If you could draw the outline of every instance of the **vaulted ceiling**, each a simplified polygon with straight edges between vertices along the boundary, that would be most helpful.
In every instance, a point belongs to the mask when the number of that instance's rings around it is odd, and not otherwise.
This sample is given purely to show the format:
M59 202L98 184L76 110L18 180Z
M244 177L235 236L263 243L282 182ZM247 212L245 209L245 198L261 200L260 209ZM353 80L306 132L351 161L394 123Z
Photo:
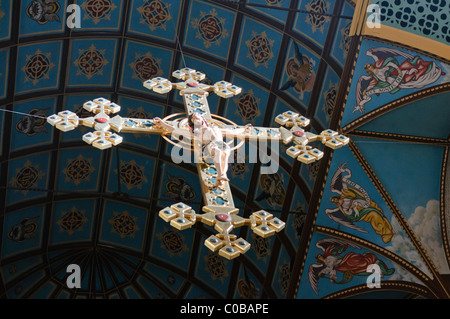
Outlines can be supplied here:
M388 293L395 298L448 298L450 247L449 148L450 142L448 1L316 0L258 0L236 1L212 0L20 0L0 0L0 133L0 274L0 297L7 298L348 298L378 297ZM88 101L102 96L120 105L122 117L151 118L184 112L183 100L176 90L161 95L146 89L141 83L156 76L171 78L172 72L185 66L205 72L207 84L225 80L243 88L241 94L226 100L213 94L208 97L211 112L240 124L278 128L274 117L290 109L312 120L307 130L318 134L329 127L351 138L350 144L334 151L315 141L313 146L325 152L322 160L306 165L286 155L287 145L280 145L279 170L274 174L260 174L261 161L230 165L229 174L235 205L243 218L262 208L287 223L284 230L269 238L258 237L248 226L233 231L252 245L250 251L230 261L209 250L203 243L215 230L200 223L180 232L158 217L160 209L182 201L201 213L204 202L195 164L175 164L171 157L172 145L157 135L121 134L124 143L102 151L81 141L88 127L63 133L46 123L46 117L64 110L76 112L81 118L92 115L81 107ZM67 288L67 265L78 264L82 272L81 289ZM365 22L367 5L380 7L381 28L368 28ZM367 287L368 266L375 263L382 273L380 290ZM79 28L69 28L66 8L75 2L80 8ZM332 266L324 268L325 258Z

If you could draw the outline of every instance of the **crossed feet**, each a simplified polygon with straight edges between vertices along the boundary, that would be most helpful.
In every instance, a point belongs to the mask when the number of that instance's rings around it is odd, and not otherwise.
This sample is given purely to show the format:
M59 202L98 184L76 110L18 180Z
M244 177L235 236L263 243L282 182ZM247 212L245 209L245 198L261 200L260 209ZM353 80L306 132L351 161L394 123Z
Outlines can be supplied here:
M216 178L216 182L213 187L223 187L224 183L230 181L226 176L221 176Z

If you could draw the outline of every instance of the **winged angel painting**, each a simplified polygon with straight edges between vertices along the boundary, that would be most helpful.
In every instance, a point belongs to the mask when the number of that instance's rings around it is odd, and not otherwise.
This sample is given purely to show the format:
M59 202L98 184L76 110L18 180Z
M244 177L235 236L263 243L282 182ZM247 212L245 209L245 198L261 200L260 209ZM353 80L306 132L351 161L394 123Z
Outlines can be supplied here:
M331 209L326 209L325 212L330 219L344 226L354 229L358 231L368 233L366 230L355 225L356 222L364 221L370 224L374 231L381 236L383 242L387 243L392 239L393 233L392 227L382 210L370 197L365 189L356 183L350 180L352 171L346 167L347 161L339 166L332 178L330 187L332 192L340 196L331 197L330 201L338 207Z
M315 66L315 62L312 58L308 58L307 56L302 54L298 45L294 43L294 49L295 57L288 60L286 67L286 71L288 75L288 78L281 88L282 91L286 90L292 87L295 92L299 93L299 97L302 101L304 97L304 92L311 92L313 88L316 76L313 67Z
M425 61L419 56L414 56L400 50L384 47L376 47L366 51L367 56L371 57L375 63L366 63L364 68L368 75L362 75L358 80L356 90L356 105L354 108L353 113L357 111L364 113L366 104L371 100L373 95L379 95L383 93L387 93L394 94L403 89L419 89L435 82L445 74L437 65L434 61Z
M319 291L318 286L320 278L328 278L332 284L345 284L351 282L355 276L369 276L373 272L367 271L368 267L375 264L379 266L381 272L379 277L390 276L395 272L395 268L390 268L381 260L375 255L369 252L365 252L362 254L346 250L350 247L357 249L362 249L356 244L335 238L326 238L316 242L316 247L320 249L324 253L316 255L316 262L310 266L308 274L311 287L317 295ZM338 272L343 274L339 280L338 276Z

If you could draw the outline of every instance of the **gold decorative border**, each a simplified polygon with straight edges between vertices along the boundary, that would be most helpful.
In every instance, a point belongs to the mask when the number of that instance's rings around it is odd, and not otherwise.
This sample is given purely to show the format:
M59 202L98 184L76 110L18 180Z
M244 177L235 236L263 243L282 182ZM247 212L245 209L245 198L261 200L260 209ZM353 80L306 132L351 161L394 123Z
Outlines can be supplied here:
M420 285L411 283L399 281L382 281L380 288L376 289L377 291L384 290L396 290L405 291L417 294L426 298L437 297L429 291ZM363 293L373 292L375 290L369 288L365 285L359 285L346 289L342 290L324 297L323 299L340 299L349 297Z
M436 55L450 61L450 50L448 45L432 39L414 34L403 30L388 26L382 24L380 28L368 28L366 24L364 24L361 34L403 44L414 48L418 47L430 54Z
M358 36L362 33L364 26L364 21L366 21L367 12L367 8L370 2L370 0L352 0L355 4L355 8L352 23L349 32L349 36Z
M420 48L429 54L435 55L444 59L450 62L450 53L449 46L441 42L400 29L381 24L379 28L369 28L366 23L367 17L367 8L370 3L370 0L352 0L356 5L349 36L357 36L361 35L374 37L379 39L383 39L387 41L397 43L408 46L412 48Z
M360 51L362 39L362 37L359 37L357 46L353 62L349 76L349 80L347 86L345 90L345 94L344 98L342 102L341 112L339 116L338 123L337 127L341 127L342 120L346 106L348 98L349 93L351 86L356 66ZM344 132L341 128L340 130L342 133Z
M364 138L380 139L394 141L411 143L430 144L436 145L445 147L450 145L450 141L443 139L427 137L407 135L403 134L399 134L384 132L363 131L357 130L353 130L348 136L366 137Z
M449 241L450 225L447 223L450 223L450 207L447 201L450 197L449 193L450 189L446 191L446 187L450 186L450 152L449 147L446 147L444 151L442 169L441 175L440 192L440 207L441 227L442 239L445 253L447 260L447 262L450 266L450 252Z

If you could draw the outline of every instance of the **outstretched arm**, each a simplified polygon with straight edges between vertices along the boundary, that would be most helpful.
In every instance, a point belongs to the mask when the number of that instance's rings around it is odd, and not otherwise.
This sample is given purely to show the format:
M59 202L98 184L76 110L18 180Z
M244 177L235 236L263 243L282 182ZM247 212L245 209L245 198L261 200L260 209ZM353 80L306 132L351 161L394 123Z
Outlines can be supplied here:
M220 130L223 136L229 136L227 137L235 136L248 133L252 128L253 127L252 124L248 124L242 127L232 128L234 129L226 128L221 128Z
M170 133L174 131L176 129L173 126L165 122L165 121L158 117L155 117L153 120L154 124L170 132Z
M154 124L158 127L163 129L163 130L167 131L167 133L178 138L181 137L186 138L190 140L193 138L192 133L188 130L176 127L159 118L160 117L155 117L153 120Z

